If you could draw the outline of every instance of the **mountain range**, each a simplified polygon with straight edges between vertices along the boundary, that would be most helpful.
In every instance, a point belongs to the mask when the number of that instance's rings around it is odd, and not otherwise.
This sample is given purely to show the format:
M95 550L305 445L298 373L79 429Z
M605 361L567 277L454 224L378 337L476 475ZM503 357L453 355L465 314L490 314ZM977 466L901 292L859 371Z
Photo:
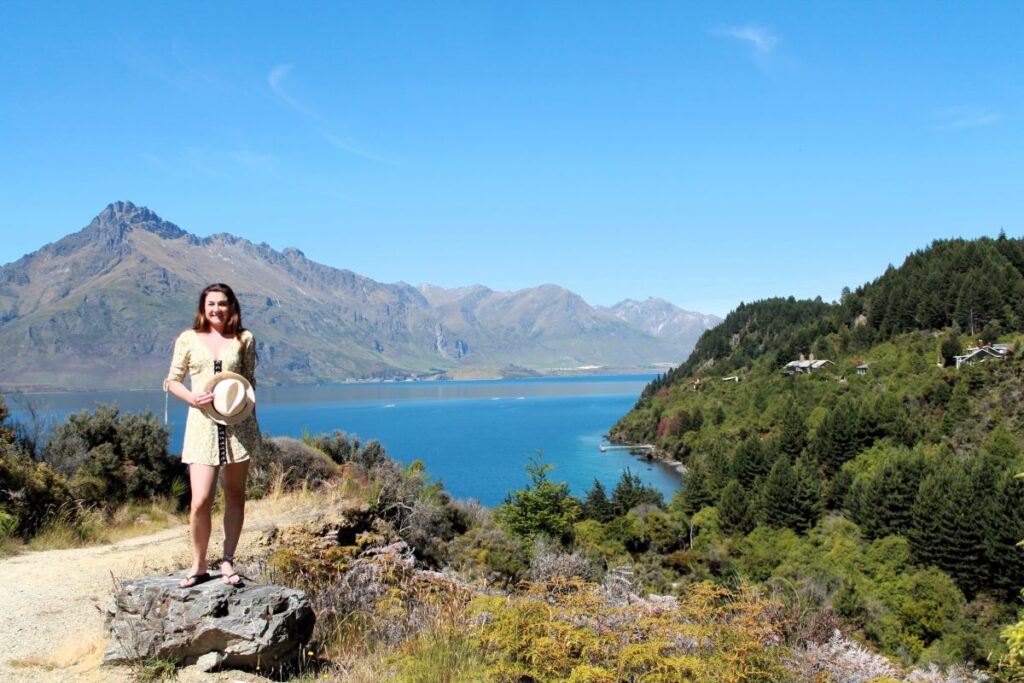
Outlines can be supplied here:
M625 301L607 308L591 307L578 295L552 283L512 292L497 292L480 285L451 289L430 285L388 284L313 261L293 247L281 251L226 233L201 238L128 201L107 206L86 227L0 268L0 348L4 349L0 385L5 390L155 388L165 373L175 335L190 324L199 291L209 282L228 281L239 295L246 326L256 333L260 358L259 380L273 384L332 382L360 379L457 378L663 369L686 358L700 334L720 321L716 317L683 310L663 300Z

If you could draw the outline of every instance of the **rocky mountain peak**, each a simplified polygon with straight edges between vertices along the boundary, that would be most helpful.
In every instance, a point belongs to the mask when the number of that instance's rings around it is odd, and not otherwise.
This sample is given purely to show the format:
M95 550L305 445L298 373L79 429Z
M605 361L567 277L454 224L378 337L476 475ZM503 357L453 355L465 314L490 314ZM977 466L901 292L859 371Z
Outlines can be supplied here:
M141 229L155 234L166 239L175 239L188 233L175 225L164 220L151 210L145 207L139 207L128 201L118 201L110 204L96 216L86 229L117 239L123 239L125 234L135 229Z

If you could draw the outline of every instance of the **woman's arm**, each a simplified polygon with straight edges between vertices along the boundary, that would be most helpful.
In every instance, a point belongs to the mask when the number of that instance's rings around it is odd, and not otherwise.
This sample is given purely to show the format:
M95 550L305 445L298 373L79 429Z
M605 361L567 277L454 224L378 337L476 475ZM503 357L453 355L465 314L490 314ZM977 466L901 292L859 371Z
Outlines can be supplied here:
M175 380L165 380L165 390L191 406L199 408L212 402L213 398L213 393L195 392L189 390L182 382Z
M251 332L246 331L242 340L243 344L242 369L241 374L247 378L254 389L256 387L255 370L258 360L255 339Z
M188 369L190 351L188 342L184 334L177 337L168 374L163 383L164 390L172 394L189 405L199 408L212 402L214 396L210 393L190 391L182 382Z

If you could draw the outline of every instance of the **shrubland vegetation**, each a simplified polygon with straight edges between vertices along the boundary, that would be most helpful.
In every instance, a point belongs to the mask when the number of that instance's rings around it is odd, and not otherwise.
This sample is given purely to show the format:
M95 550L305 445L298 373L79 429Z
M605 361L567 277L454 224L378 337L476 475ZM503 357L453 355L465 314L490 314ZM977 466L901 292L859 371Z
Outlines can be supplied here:
M180 519L179 509L187 500L187 486L174 461L167 454L168 431L151 415L121 414L116 407L102 406L92 413L82 411L56 426L43 444L36 432L10 422L8 409L0 396L0 542L7 553L15 549L18 538L34 547L68 547L117 538L124 534L162 526Z
M951 361L971 339L1021 344L1024 310L1024 253L1020 240L940 241L835 303L778 299L743 305L701 339L690 361L649 385L634 410L613 429L615 439L654 444L659 455L686 464L685 487L669 502L628 470L610 491L598 482L576 497L539 453L526 463L530 483L492 511L470 501L454 501L417 461L403 468L377 444L338 433L266 440L266 454L252 469L249 494L259 498L294 490L316 492L320 514L313 520L281 531L263 555L249 559L260 577L307 590L320 618L300 675L351 681L877 681L1024 681L1024 622L1016 624L1024 566L1017 542L1024 537L1024 415L1020 358L955 369ZM111 519L118 501L183 500L187 495L166 465L166 434L151 416L123 416L110 407L72 417L39 447L0 410L0 528L7 537L32 538L62 520ZM834 363L816 374L782 375L784 363L811 353ZM853 371L866 360L867 375Z
M728 535L714 506L689 513L685 494L668 502L628 470L610 492L596 482L583 498L574 498L539 454L526 464L531 482L495 510L450 498L417 461L404 468L388 457L378 443L339 434L267 439L264 456L251 472L250 495L277 497L304 490L320 511L313 521L282 529L264 554L247 560L257 578L294 586L308 592L319 616L313 644L296 675L350 680L457 681L765 681L838 680L975 681L979 672L949 666L989 648L1000 651L995 629L1012 615L994 599L977 597L969 603L952 578L938 569L915 565L911 543L900 536L866 537L853 522L833 513L800 532L789 526L758 525L745 535ZM44 488L68 496L67 509L102 515L99 526L107 526L118 508L100 498L76 499L74 491L105 491L96 483L78 490L68 482L85 480L74 472L69 476L23 452L5 429L3 470L32 473L22 481L5 480L5 486L23 485L25 496L43 495L35 479L65 483ZM129 439L116 440L118 432L136 428L165 446L167 434L103 407L59 425L47 447L76 442L68 434L104 433L108 449L136 465ZM176 479L166 476L163 491L138 486L137 509L148 500L171 500ZM59 514L41 517L34 534L73 520ZM135 469L123 463L106 469L120 478ZM915 662L941 663L941 669L905 668ZM20 507L4 504L5 515L14 520ZM153 472L130 481L153 481Z

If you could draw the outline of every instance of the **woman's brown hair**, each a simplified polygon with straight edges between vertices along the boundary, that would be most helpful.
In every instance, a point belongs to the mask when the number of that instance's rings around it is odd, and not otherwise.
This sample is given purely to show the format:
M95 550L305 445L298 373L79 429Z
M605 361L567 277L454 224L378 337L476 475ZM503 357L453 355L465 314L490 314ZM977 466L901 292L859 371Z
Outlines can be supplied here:
M230 335L239 334L244 331L239 303L231 287L224 283L214 283L203 289L200 295L192 329L198 332L208 332L210 328L209 322L205 315L205 300L207 295L212 292L218 292L225 295L229 304L230 313L224 327L224 333Z

